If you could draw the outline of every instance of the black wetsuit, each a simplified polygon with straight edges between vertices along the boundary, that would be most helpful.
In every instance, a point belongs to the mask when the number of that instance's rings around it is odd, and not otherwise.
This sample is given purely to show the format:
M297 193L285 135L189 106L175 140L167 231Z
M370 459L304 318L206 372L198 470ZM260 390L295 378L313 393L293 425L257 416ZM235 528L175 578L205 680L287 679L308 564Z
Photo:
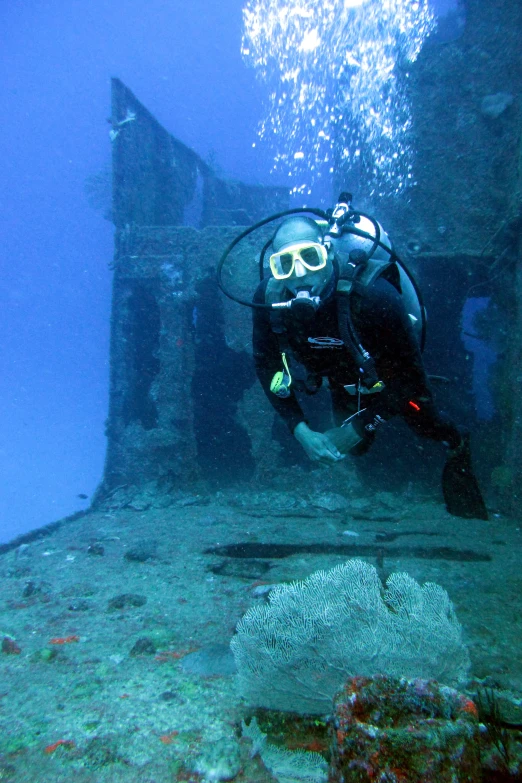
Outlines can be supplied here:
M356 424L368 447L373 437L372 423L379 417L385 420L399 415L420 435L438 441L443 441L455 449L461 441L461 434L455 425L437 410L423 365L419 347L401 297L393 285L380 277L360 295L352 294L352 322L361 343L374 359L379 379L385 383L383 392L361 396L361 408L367 409ZM284 342L290 349L290 368L292 373L292 359L303 365L311 376L328 378L336 426L357 410L357 398L348 394L343 386L356 383L359 373L350 353L343 345L339 348L317 348L308 338L327 337L340 339L337 309L337 300L335 292L319 307L310 323L299 324L290 310L282 310L285 328ZM292 433L297 425L306 420L294 392L288 398L281 398L270 392L270 384L275 373L283 369L280 343L272 328L269 309L255 309L253 323L253 347L256 372L263 388L274 409L282 416ZM264 303L267 280L263 280L255 293L254 302Z

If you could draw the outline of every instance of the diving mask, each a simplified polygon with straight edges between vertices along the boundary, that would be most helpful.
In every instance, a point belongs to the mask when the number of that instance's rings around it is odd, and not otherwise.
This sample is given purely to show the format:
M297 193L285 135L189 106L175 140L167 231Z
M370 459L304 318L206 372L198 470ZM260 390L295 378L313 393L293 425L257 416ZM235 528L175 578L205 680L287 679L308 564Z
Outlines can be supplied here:
M290 278L295 269L296 261L298 261L308 270L314 272L326 267L328 253L327 248L322 244L315 242L306 241L293 244L288 246L282 251L275 253L270 256L270 267L274 278L281 280Z

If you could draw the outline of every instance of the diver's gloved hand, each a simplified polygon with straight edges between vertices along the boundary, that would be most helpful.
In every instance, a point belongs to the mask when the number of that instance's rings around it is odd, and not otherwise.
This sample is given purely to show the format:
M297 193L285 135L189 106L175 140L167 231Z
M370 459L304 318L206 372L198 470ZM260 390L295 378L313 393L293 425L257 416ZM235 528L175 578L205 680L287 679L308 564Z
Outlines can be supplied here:
M365 441L366 448L371 444L376 427L380 425L384 420L381 416L373 414L368 409L362 409L345 420L341 426L328 430L325 434L330 440L345 457L348 454L357 454L352 450L364 441Z
M300 422L294 430L294 436L302 446L309 458L313 461L318 461L324 464L331 464L339 461L345 457L329 439L326 434L311 430L305 422Z

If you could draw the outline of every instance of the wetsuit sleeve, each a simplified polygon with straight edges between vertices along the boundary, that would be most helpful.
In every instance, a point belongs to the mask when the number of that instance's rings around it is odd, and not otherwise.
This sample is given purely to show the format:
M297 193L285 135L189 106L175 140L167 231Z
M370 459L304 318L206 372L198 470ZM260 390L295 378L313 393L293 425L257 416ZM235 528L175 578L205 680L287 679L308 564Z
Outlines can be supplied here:
M274 409L284 420L292 433L297 425L306 419L292 389L290 396L282 399L270 391L270 384L275 373L283 369L282 359L277 338L271 327L269 309L253 309L253 354L256 373L267 398ZM266 281L258 287L252 301L263 303L265 298Z
M361 301L357 320L365 337L370 352L375 360L379 376L385 383L386 389L371 406L371 412L385 419L398 415L421 436L440 441L446 441L453 449L460 443L461 435L455 424L439 412L435 404L416 337L411 322L400 295L388 281L382 279L375 282ZM373 331L369 325L374 325Z

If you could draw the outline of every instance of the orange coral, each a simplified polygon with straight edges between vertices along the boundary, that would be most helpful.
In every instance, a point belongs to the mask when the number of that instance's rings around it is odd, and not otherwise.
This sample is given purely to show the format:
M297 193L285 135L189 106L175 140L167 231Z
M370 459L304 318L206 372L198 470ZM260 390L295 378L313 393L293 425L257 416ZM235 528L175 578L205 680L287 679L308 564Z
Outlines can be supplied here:
M478 718L478 710L474 702L471 699L463 698L461 700L461 710Z
M76 635L72 635L65 637L55 637L50 640L49 644L57 645L61 645L75 642L79 642L80 638Z
M187 655L192 652L194 652L196 648L185 649L187 650L173 651L168 650L164 651L159 651L155 658L156 661L164 662L170 659L179 659Z
M302 749L308 751L322 753L328 750L327 744L325 742L318 739L314 739L303 743L298 746Z
M173 740L179 733L179 731L175 730L167 734L160 736L160 741L164 744L171 744Z
M53 753L58 747L63 746L71 749L75 747L75 743L70 740L65 740L61 739L51 744L44 748L44 752L47 754Z

